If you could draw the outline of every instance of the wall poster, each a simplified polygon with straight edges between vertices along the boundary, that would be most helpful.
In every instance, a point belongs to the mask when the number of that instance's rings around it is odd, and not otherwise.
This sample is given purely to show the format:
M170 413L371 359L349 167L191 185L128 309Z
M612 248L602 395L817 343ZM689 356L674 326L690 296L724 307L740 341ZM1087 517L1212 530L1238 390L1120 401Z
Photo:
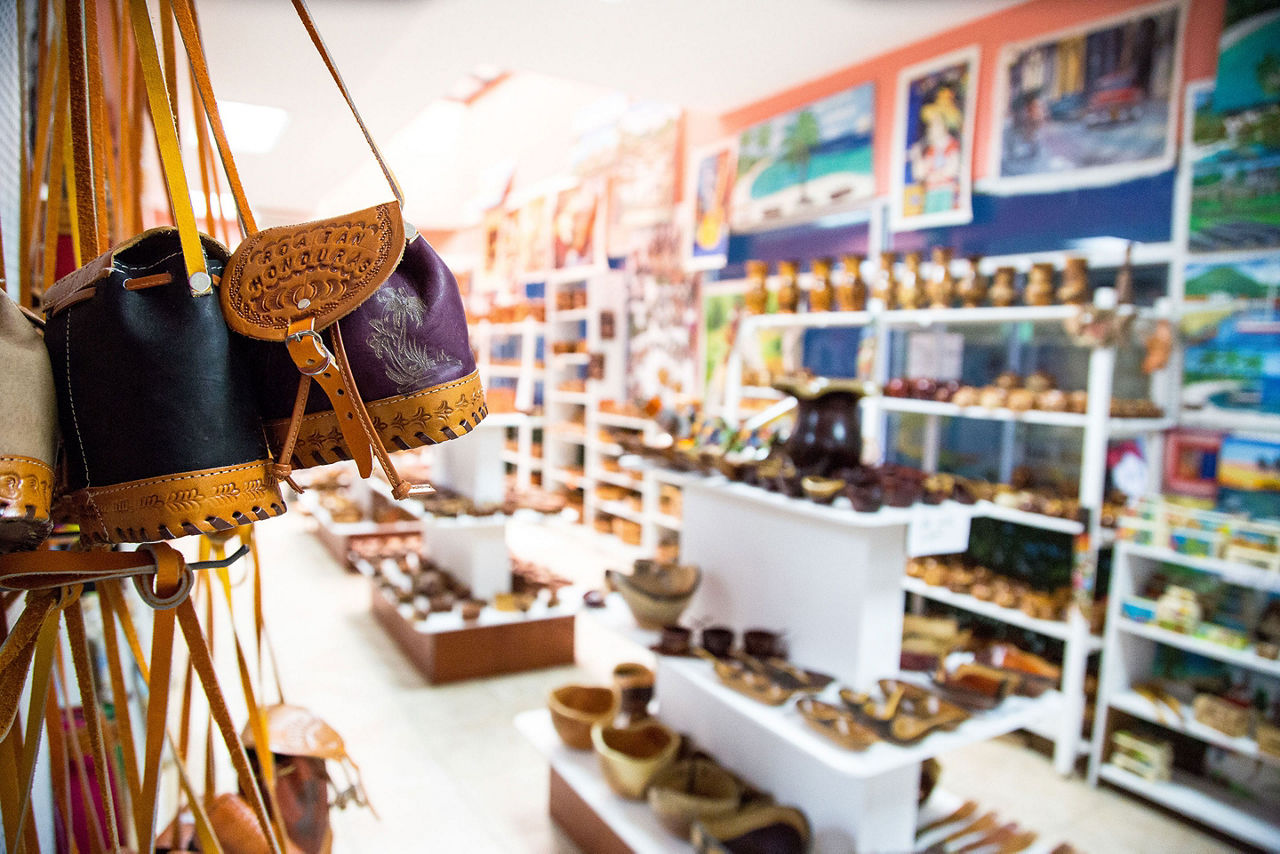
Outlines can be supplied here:
M739 135L736 180L732 193L732 222L734 230L749 230L776 220L813 215L867 201L875 195L873 163L874 84L865 83L747 128Z
M693 157L689 191L685 197L692 200L692 223L689 229L690 242L686 255L686 268L693 270L709 270L722 268L726 264L730 234L731 199L736 169L736 155L733 143L724 143L696 153Z
M603 253L599 236L603 205L599 181L585 181L556 193L552 221L553 253L553 265L556 270L580 269L584 270L597 269L603 266Z
M699 336L699 274L687 274L682 267L682 236L677 226L668 223L650 227L642 235L637 231L637 242L628 256L626 283L627 345L626 396L631 403L660 410L671 410L696 398L698 381L696 356Z
M901 71L896 106L894 156L890 192L891 228L899 230L968 223L972 218L971 193L975 102L978 89L978 50L976 46Z
M997 85L999 145L993 146L994 170L1002 190L1052 191L1167 171L1174 162L1182 5L1165 3L1004 49Z

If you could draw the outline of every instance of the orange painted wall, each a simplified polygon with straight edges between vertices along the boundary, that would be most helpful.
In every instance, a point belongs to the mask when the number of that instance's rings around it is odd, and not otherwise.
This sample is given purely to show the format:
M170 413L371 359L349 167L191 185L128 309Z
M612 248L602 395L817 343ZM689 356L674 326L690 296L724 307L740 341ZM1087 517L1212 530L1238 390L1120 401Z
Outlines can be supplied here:
M975 125L974 180L985 177L989 164L995 118L994 92L1001 47L1007 43L1020 42L1151 5L1150 0L1032 0L1026 3L977 20L963 26L848 67L722 115L719 129L721 138L732 137L752 124L870 80L875 82L876 122L874 159L878 194L888 193L898 78L900 70L975 44L980 48L979 95ZM1182 82L1215 76L1218 40L1226 0L1188 0L1185 9ZM691 140L695 145L713 142L712 137ZM1182 97L1175 103L1180 116Z

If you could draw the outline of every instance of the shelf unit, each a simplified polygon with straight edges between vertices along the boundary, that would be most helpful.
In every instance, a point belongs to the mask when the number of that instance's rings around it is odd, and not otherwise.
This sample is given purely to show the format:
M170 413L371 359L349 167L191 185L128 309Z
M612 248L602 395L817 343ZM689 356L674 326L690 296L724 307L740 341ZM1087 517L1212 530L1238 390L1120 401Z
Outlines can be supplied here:
M1104 492L1108 442L1113 439L1141 436L1151 438L1151 457L1160 456L1159 433L1176 423L1174 418L1112 419L1110 413L1116 358L1115 347L1089 347L1087 375L1088 404L1084 414L967 407L931 401L869 395L861 401L864 455L869 463L885 460L891 413L923 417L924 444L921 465L927 472L939 471L942 418L975 419L1001 423L1000 476L1007 483L1011 477L1019 425L1041 425L1077 429L1082 453L1076 497L1087 514L1087 523L1039 516L981 501L984 516L1071 535L1087 534L1086 561L1096 566L1098 551L1111 541L1099 522ZM725 418L735 422L745 393L741 386L744 349L758 331L766 329L796 329L862 328L864 335L875 335L875 355L870 374L883 387L889 378L892 334L924 330L940 333L983 326L1015 326L1023 331L1012 336L1006 357L1010 366L1020 363L1020 340L1031 340L1036 326L1059 325L1076 314L1077 307L1064 305L887 310L873 298L867 311L746 316L730 356L724 406ZM1085 711L1084 684L1089 656L1098 652L1101 644L1090 632L1087 619L1073 607L1066 623L1038 633L1063 640L1063 714L1055 739L1055 768L1064 775L1071 774L1082 748ZM1167 263L1172 256L1169 245L1141 248L1134 263ZM1154 377L1150 385L1154 399L1169 405L1168 370ZM1038 630L1017 618L1023 615L1002 609L984 614L1007 624ZM1124 253L1089 258L1092 267L1120 266ZM1036 259L985 259L983 269L992 269L995 262L1024 266ZM973 612L981 612L961 601L943 602ZM1059 260L1063 253L1051 253L1041 260Z
M513 454L504 447L500 453L503 464L514 477L517 489L527 489L533 484L535 475L541 468L541 460L532 452L538 439L535 433L542 428L542 417L525 413L535 412L544 389L546 371L545 362L539 362L541 346L545 339L547 325L528 316L524 320L507 323L492 323L482 320L471 325L470 335L482 384L488 390L495 379L515 379L514 402L516 411L512 413L493 412L485 420L498 419L506 429L506 439L515 438L517 448ZM510 346L518 341L518 362L514 364L494 364L493 357L494 346Z
M1123 601L1141 589L1141 581L1165 563L1216 576L1228 584L1266 593L1280 592L1280 573L1218 559L1188 556L1165 548L1135 545L1122 540L1115 545L1104 657L1099 690L1099 710L1094 728L1090 782L1104 780L1266 850L1280 848L1280 815L1261 808L1204 779L1177 769L1171 782L1151 782L1103 760L1113 726L1112 713L1122 713L1201 742L1267 764L1280 765L1280 758L1261 753L1252 737L1230 737L1195 720L1189 703L1183 706L1181 718L1166 708L1158 709L1132 689L1151 677L1158 647L1169 647L1217 660L1237 670L1280 681L1280 662L1260 657L1252 649L1239 650L1123 617Z

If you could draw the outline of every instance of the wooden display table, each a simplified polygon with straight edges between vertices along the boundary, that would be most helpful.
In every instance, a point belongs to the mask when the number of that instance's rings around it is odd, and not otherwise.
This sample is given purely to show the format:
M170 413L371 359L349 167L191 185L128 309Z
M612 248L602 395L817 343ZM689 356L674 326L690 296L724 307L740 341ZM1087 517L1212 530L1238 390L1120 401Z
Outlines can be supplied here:
M395 602L375 586L371 586L371 612L389 635L429 682L437 684L495 675L520 672L574 663L575 614L567 607L547 608L543 602L536 603L528 614L509 613L486 607L478 620L472 623L465 623L457 612L430 615L426 620L414 620L410 609ZM573 603L574 597L567 595L565 601Z

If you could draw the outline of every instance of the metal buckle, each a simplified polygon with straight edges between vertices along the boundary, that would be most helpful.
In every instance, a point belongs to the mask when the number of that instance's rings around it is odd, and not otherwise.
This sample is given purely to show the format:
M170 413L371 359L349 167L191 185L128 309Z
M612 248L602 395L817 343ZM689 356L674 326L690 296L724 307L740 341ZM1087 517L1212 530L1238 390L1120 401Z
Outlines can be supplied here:
M286 335L286 344L298 342L307 337L313 338L317 349L324 357L323 363L317 368L310 371L298 366L299 371L303 374L309 376L314 376L324 373L333 364L333 357L319 333L312 329L308 329Z

